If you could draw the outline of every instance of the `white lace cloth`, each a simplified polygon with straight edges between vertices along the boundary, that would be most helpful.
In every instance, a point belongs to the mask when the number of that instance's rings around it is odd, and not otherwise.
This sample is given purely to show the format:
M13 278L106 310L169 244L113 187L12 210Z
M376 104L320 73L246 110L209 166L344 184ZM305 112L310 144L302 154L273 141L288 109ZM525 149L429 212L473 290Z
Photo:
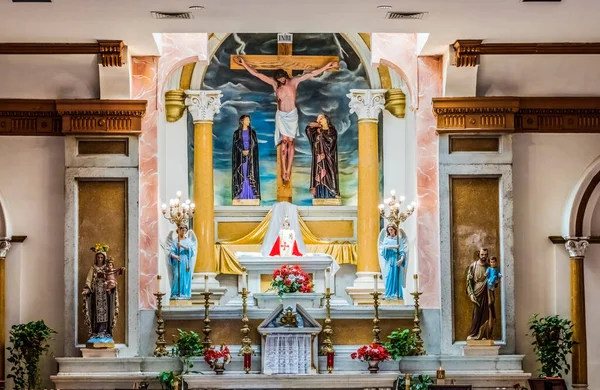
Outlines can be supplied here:
M272 374L307 374L311 373L311 334L274 334L267 336L265 343L265 349L264 372L269 372Z

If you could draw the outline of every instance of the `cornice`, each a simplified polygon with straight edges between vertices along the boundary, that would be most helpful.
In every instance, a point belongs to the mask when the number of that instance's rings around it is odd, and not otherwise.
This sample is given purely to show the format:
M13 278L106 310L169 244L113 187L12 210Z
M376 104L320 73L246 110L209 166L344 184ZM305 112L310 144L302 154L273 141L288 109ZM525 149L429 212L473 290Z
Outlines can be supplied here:
M99 61L105 67L119 67L123 66L124 52L124 42L120 40L99 40L94 43L0 43L0 54L7 55L62 55L85 54L94 54L99 56Z
M462 132L483 132L487 131L500 132L568 133L600 133L600 97L461 97L457 98L433 98L433 111L437 118L437 133Z
M141 121L146 109L146 101L142 100L32 100L0 99L0 135L54 135L77 134L141 134Z
M454 58L455 66L460 67L472 67L477 65L481 55L524 55L547 54L600 54L600 43L596 42L586 43L483 43L483 40L458 40L453 44L454 50Z

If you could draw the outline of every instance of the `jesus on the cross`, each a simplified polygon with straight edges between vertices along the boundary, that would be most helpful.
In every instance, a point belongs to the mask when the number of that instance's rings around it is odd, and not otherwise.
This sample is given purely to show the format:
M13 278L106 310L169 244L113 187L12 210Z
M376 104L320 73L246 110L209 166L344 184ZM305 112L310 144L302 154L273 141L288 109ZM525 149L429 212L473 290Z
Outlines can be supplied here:
M290 181L293 160L295 152L294 145L295 137L300 135L298 121L299 117L296 105L296 97L298 84L303 81L313 78L328 70L339 67L337 62L329 62L324 66L307 73L291 78L289 74L283 69L276 70L273 78L267 76L259 72L254 68L246 63L243 57L239 56L234 60L243 67L252 75L273 87L277 98L277 111L275 121L276 126L275 133L275 143L277 147L281 143L281 158L282 178L284 182Z

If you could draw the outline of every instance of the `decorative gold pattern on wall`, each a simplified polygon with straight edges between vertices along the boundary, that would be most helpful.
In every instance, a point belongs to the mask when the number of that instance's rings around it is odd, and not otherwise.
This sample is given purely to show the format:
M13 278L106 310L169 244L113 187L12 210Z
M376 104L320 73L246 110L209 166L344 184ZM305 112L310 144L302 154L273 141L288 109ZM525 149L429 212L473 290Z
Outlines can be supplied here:
M94 54L99 56L99 60L105 68L114 66L119 67L123 66L124 62L124 42L120 40L100 40L95 43L0 43L0 54L35 55L71 55Z
M108 154L115 155L129 155L128 148L128 138L118 139L111 139L100 138L96 139L78 139L77 142L79 155L104 155Z
M84 317L82 311L82 297L80 293L84 286L87 274L93 262L94 257L89 248L98 243L104 243L110 245L108 256L112 256L115 261L115 268L127 266L127 182L123 180L78 180L78 231L79 235L78 244L78 280L77 291L78 303L77 307L78 323L78 343L85 343L88 338L88 330L84 323ZM125 274L117 278L119 298L119 318L113 335L116 343L125 343L126 326L128 309L126 305L127 287L127 272L137 272L137 270L127 269Z
M320 239L352 239L354 236L354 220L309 220L304 221L306 225L313 234ZM247 235L261 223L244 221L239 222L225 221L217 221L217 234L219 241L237 240Z
M473 305L466 293L466 278L468 266L477 259L478 248L483 247L488 248L490 257L495 256L498 260L499 267L502 268L503 260L500 255L500 244L499 177L466 177L451 177L451 200L452 268L453 290L454 328L454 341L465 341L470 330ZM497 288L496 293L496 322L494 330L495 339L501 339L501 288Z
M372 320L368 319L332 319L332 325L334 332L332 338L333 344L340 345L370 344L373 340L373 336L372 332L373 324ZM241 320L233 319L215 319L211 321L211 339L214 344L240 345L241 341L240 329L242 325ZM193 330L201 334L200 330L204 327L202 320L170 320L165 322L165 337L169 345L173 343L173 336L177 333L177 329L188 330ZM400 320L396 319L381 319L380 324L382 339L384 339L394 330L399 328L408 329L412 328L412 320L404 319ZM249 323L251 330L249 334L253 345L260 345L260 336L257 331L257 328L263 320L259 319L251 319ZM317 321L323 326L323 319ZM319 343L323 342L320 336Z
M457 40L453 45L455 51L454 56L454 62L456 67L472 67L478 65L480 55L528 55L551 54L566 54L570 55L577 54L600 54L600 43L596 42L588 43L567 43L563 42L559 43L485 43L481 40Z
M449 136L449 153L464 152L499 152L500 144L500 140L499 136Z
M458 98L433 98L433 110L437 118L437 133L473 132L474 131L556 133L600 133L600 97L460 97Z
M141 120L145 113L147 101L143 100L38 100L0 99L0 135L39 135L90 134L141 134Z

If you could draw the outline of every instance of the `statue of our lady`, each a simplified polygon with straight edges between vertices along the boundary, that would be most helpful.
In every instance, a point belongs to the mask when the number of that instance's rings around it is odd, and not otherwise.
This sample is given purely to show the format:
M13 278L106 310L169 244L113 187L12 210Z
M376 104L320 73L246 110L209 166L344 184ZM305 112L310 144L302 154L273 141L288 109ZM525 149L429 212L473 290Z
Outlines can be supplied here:
M408 241L405 233L402 229L398 229L394 224L388 224L381 232L379 238L379 258L382 275L385 285L384 299L391 300L403 300L403 287L406 287L406 268L408 260Z
M250 117L247 115L242 115L239 120L239 126L233 135L232 162L232 200L233 205L260 205L260 182L258 141L256 133L250 124Z
M97 244L90 249L94 252L94 263L89 270L82 293L83 297L83 303L84 319L85 323L88 327L90 337L87 343L93 347L99 344L105 347L114 345L113 334L113 330L116 325L119 312L119 306L117 286L115 275L122 275L125 268L114 269L112 258L107 258L107 252L110 246L103 244Z
M180 223L177 228L177 231L171 231L168 236L166 242L167 262L169 269L170 283L171 287L170 296L171 300L191 300L191 284L196 260L198 244L196 236L193 230L189 230L186 223Z

